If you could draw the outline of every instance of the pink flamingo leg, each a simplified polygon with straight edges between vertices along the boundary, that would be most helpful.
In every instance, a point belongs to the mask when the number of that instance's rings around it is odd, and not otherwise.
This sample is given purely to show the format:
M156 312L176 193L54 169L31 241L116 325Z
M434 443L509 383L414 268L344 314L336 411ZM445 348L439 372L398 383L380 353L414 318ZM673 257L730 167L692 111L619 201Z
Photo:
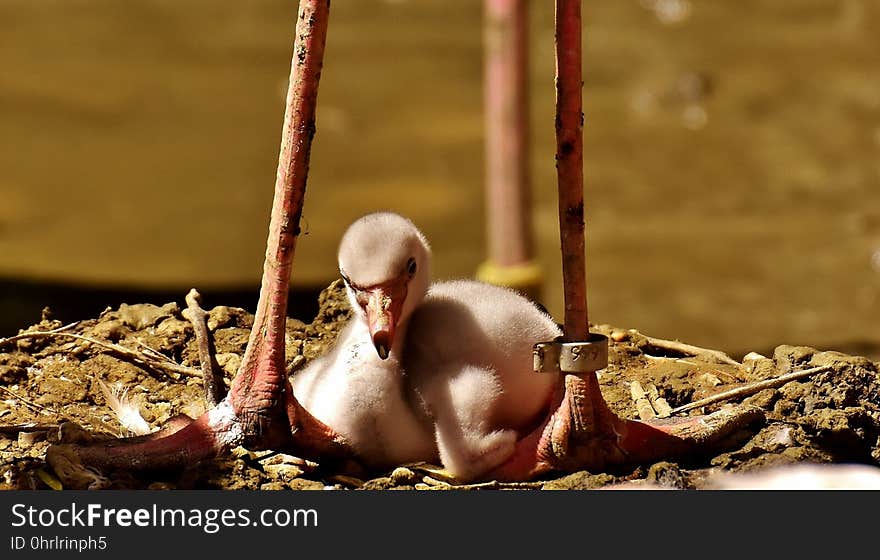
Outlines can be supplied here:
M310 415L296 402L286 377L284 348L288 289L305 191L312 140L315 133L315 111L329 16L329 0L300 0L275 189L260 296L252 331L242 364L227 398L182 429L164 431L155 437L125 439L86 444L65 444L53 446L47 453L47 460L61 477L74 484L78 466L102 469L155 470L179 469L223 452L239 444L257 448L293 448L306 457L343 456L351 452L338 435Z
M712 415L646 423L618 418L610 409L602 396L595 370L576 374L565 373L547 420L533 432L520 440L510 459L487 476L503 480L520 480L534 477L549 471L602 470L608 467L670 459L703 452L734 431L762 417L761 411L752 408L718 412ZM590 340L586 294L584 201L583 192L583 140L581 29L581 0L556 0L556 103L557 171L565 311L563 340L569 342Z

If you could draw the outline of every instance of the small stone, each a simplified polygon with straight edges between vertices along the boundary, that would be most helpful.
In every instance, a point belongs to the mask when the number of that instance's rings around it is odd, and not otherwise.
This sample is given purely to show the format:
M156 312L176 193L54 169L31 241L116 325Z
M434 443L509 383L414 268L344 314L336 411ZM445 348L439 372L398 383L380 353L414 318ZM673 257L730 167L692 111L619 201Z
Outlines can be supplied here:
M20 448L25 448L30 447L36 443L46 439L46 431L21 431L18 435L18 444Z
M234 320L234 316L232 313L230 308L226 306L216 306L208 312L207 322L207 326L210 331L214 331L218 328L224 327L228 325Z
M205 411L205 406L204 401L200 399L188 403L181 407L181 412L191 418L197 418L201 416Z
M638 381L633 381L630 385L631 395L641 420L648 420L652 419L657 415L649 400L645 392L641 385Z
M323 490L325 486L324 484L318 481L314 481L306 479L301 478L297 478L288 482L288 487L293 490Z
M653 406L656 412L658 417L662 418L669 417L673 409L666 399L662 397L658 397L653 403Z
M784 447L793 447L796 443L796 442L793 436L793 429L789 426L783 425L781 426L774 426L772 430L768 434L767 440L769 444Z
M244 310L239 308L224 306L217 306L207 312L207 326L210 331L225 327L245 327L250 326L251 322L247 320L248 313Z
M748 354L744 357L742 362L745 370L749 377L753 379L765 379L776 375L776 365L774 361L759 354L753 352Z
M11 385L25 379L27 375L27 371L25 368L11 365L0 365L0 384L5 385Z
M664 488L675 488L682 489L686 487L684 476L677 464L666 462L659 462L651 466L648 471L646 478L649 482Z
M629 333L625 331L619 330L613 330L610 336L611 340L615 342L623 342L629 339Z
M218 353L215 357L218 363L223 370L227 377L232 378L237 374L241 364L241 356L234 353Z
M848 366L865 369L869 371L876 372L878 368L868 358L861 356L851 356L835 351L819 352L812 356L809 366L813 367L824 366L829 366L837 368Z
M722 381L716 375L709 373L703 373L699 378L703 383L714 387L722 384Z
M405 467L397 467L391 472L390 478L393 484L398 485L413 484L422 480L422 476L416 473L410 469Z
M743 400L743 404L754 406L764 409L770 409L774 403L779 397L780 395L778 390L771 388L767 388Z
M156 329L156 334L170 338L185 339L192 331L192 325L190 322L174 318L168 318L161 322Z
M389 489L394 486L394 485L390 477L380 477L366 481L362 487L363 490L384 490Z
M172 303L161 307L151 304L137 304L133 305L125 304L121 304L116 314L123 323L135 330L142 330L153 326L157 324L163 319L171 317L175 311L179 310L178 305Z
M269 464L264 466L264 470L270 478L286 482L290 482L305 474L302 468L296 465L288 464Z
M251 451L246 448L241 446L237 446L230 450L230 455L235 458L244 460L245 461L252 461L257 460L257 455L255 452Z
M71 403L85 400L87 396L87 387L72 381L67 381L57 378L43 379L39 384L39 397L35 400L42 405L54 405L61 406L70 405Z
M607 474L592 474L586 471L580 471L549 481L543 485L542 490L579 490L599 488L615 482L615 478L611 475Z
M171 403L167 402L157 402L155 403L145 403L141 408L141 414L144 420L150 423L163 424L172 416L171 407Z
M90 333L94 338L103 339L116 343L124 337L125 333L125 328L121 320L113 319L98 322L95 326L90 329Z
M814 347L781 345L774 349L773 359L776 365L779 374L783 374L806 367L812 357L817 351Z
M281 453L276 453L261 462L265 465L283 465L281 464L295 465L299 466L303 464L303 460L302 459L292 455Z

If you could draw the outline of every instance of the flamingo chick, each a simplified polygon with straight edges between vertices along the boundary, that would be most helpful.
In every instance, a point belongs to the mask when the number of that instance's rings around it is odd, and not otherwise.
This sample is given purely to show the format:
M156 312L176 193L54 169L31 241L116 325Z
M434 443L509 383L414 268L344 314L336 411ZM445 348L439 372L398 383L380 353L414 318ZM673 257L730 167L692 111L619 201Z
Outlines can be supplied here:
M425 273L430 267L429 249L423 237L407 220L391 214L376 214L363 218L351 226L341 241L338 258L340 272L345 280L348 298L354 313L329 352L313 361L291 378L293 394L303 407L342 437L366 467L381 469L409 462L430 460L437 455L429 423L419 412L414 392L408 387L401 365L402 337L396 335L405 329L407 320L427 290L429 281Z
M468 280L430 283L430 248L423 234L407 218L385 212L366 215L349 226L340 244L338 260L354 315L329 353L292 378L293 399L319 422L327 433L339 435L353 455L368 467L383 468L414 461L438 462L461 481L488 478L503 480L527 479L552 470L601 469L611 465L638 464L698 453L709 449L736 431L764 418L759 408L746 406L723 409L709 415L643 422L619 418L607 407L594 376L579 384L570 376L534 373L532 351L534 343L556 339L563 333L550 317L512 290Z
M472 480L504 463L510 457L521 434L530 433L546 416L558 378L532 372L532 345L539 341L552 339L562 334L552 319L514 291L470 280L431 283L431 252L427 240L411 221L394 213L381 212L364 216L351 225L340 242L338 262L354 314L330 351L293 376L291 382L295 396L310 413L342 436L362 462L375 469L415 461L439 462L460 480Z

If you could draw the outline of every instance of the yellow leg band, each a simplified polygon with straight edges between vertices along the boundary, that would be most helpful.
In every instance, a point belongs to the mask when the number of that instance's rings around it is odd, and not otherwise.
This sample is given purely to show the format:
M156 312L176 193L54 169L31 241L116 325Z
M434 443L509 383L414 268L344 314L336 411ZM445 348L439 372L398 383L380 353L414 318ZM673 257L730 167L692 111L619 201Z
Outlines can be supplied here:
M506 266L498 265L490 261L485 261L478 268L476 272L476 279L488 283L507 287L524 292L534 292L539 291L544 280L541 268L535 260L523 264Z

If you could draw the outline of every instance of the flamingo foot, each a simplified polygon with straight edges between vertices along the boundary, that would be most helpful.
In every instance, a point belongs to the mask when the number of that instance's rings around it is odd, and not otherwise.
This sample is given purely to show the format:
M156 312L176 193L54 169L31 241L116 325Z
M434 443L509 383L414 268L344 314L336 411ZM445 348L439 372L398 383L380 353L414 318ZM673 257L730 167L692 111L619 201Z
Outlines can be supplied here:
M740 430L764 419L763 413L758 407L740 406L721 410L708 415L673 419L656 419L648 421L638 421L618 418L608 407L601 394L596 377L593 373L582 377L569 374L565 376L564 393L560 390L549 418L535 430L518 442L514 454L504 463L488 474L487 478L504 481L527 480L549 472L586 470L598 473L609 468L648 464L661 460L678 460L700 457L723 447L730 437Z
M318 460L354 459L353 452L340 436L305 410L294 397L288 383L287 390L273 398L258 398L259 391L236 391L195 420L177 417L158 432L145 436L115 439L97 439L81 431L67 429L71 435L62 439L65 443L51 446L47 452L46 460L67 489L100 489L110 485L105 473L118 470L149 472L164 472L179 471L205 460L213 458L238 445L244 445L251 449L289 450L304 458Z

